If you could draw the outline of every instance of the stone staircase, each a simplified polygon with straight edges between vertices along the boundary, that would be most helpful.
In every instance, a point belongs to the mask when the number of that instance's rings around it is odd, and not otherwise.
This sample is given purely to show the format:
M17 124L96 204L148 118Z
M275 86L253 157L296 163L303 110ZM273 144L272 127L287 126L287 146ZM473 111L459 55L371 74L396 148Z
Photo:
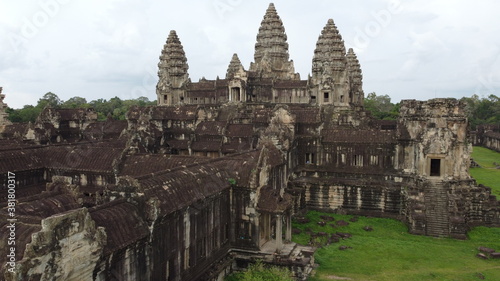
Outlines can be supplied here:
M432 180L430 185L425 192L425 198L426 230L426 234L430 236L441 237L449 237L449 219L448 200L448 196L447 192L444 187L440 181Z

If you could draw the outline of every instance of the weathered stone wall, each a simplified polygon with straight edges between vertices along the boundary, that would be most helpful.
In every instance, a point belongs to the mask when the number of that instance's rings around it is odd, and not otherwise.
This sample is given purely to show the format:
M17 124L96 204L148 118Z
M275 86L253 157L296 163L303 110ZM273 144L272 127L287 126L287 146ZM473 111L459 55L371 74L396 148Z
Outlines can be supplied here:
M484 125L479 125L476 131L471 132L471 137L473 145L481 146L500 152L500 125L490 124Z
M477 186L474 180L465 180L447 181L438 183L420 178L406 190L408 199L406 214L411 233L416 234L434 236L448 236L460 239L466 239L466 234L472 227L480 225L493 226L499 226L499 202L491 193L490 189L481 185Z
M302 171L302 176L294 180L290 186L291 191L295 196L295 211L299 211L306 208L332 212L367 215L372 216L397 218L401 219L404 217L406 200L404 191L404 187L408 185L408 179L387 175L381 175L377 174L369 175L352 174L322 173L318 173L311 175Z
M500 133L496 132L487 132L489 133L485 133L483 137L483 146L490 149L500 152Z
M200 202L194 206L174 212L164 217L160 217L152 223L151 250L151 280L198 280L211 266L214 262L224 257L229 251L232 221L230 207L230 190L225 190L221 194Z
M400 169L408 173L426 176L431 176L431 167L432 159L439 160L439 166L437 176L445 179L449 178L460 179L469 179L468 169L470 165L470 155L472 147L468 140L468 133L467 120L465 110L465 105L459 101L451 99L434 99L426 102L411 100L402 101L399 118L398 131L400 139L410 141L406 143L402 143L398 149L401 152L398 165Z
M95 223L92 219L87 209L83 208L66 213L54 215L42 220L42 229L34 234L30 243L26 245L26 249L22 260L17 263L16 273L12 275L5 273L5 280L76 280L92 280L94 267L101 255L106 244L106 233L102 227L97 227Z

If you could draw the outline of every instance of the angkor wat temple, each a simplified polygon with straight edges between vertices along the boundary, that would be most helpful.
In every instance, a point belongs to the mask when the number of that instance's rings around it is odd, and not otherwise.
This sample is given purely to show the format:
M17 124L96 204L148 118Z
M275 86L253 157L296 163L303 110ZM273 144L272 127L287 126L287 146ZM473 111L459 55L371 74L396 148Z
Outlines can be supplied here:
M362 72L357 58L352 49L347 50L333 20L328 20L318 39L312 61L312 75L302 81L289 58L287 39L281 19L272 3L267 10L258 32L253 64L246 71L235 53L231 59L225 79L190 81L187 58L176 32L171 30L160 56L157 90L158 106L132 108L125 121L108 120L99 123L93 109L45 109L34 124L7 124L4 113L0 113L0 179L2 183L2 198L7 199L7 172L15 173L16 189L16 214L15 274L7 271L9 258L1 254L2 278L8 280L221 280L226 274L248 262L260 258L268 262L292 268L299 280L305 278L313 262L312 249L292 243L291 221L294 215L311 209L334 212L393 218L404 221L413 234L466 239L467 231L474 226L500 226L500 204L487 187L478 186L469 174L471 143L464 104L454 99L406 100L401 102L399 118L395 121L376 120L363 107ZM7 241L7 200L2 200L0 240ZM2 241L1 252L8 253L10 248Z

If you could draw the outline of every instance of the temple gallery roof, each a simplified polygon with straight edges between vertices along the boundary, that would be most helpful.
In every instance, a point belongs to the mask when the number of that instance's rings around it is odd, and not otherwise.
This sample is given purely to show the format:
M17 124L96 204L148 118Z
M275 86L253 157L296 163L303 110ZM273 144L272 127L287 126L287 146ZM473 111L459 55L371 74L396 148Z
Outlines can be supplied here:
M173 157L160 160L160 164L157 168L157 172L154 172L147 175L137 177L139 186L137 188L148 198L154 198L159 201L158 207L163 215L179 210L196 202L212 196L230 187L232 183L230 179L234 180L238 185L244 187L250 185L250 174L257 168L260 152L259 150L249 152L243 153L215 159L207 159L203 161L196 162L182 157ZM137 167L141 163L133 161L138 157L130 157L126 161L125 170L129 171L133 166ZM185 164L174 169L164 170L160 170L164 167L170 167L181 162ZM149 171L153 171L153 167L148 167Z
M140 241L148 236L149 232L146 222L142 219L136 206L123 200L119 200L97 207L89 210L92 218L96 223L97 226L104 227L106 232L107 242L103 252L106 255L110 254L131 244Z

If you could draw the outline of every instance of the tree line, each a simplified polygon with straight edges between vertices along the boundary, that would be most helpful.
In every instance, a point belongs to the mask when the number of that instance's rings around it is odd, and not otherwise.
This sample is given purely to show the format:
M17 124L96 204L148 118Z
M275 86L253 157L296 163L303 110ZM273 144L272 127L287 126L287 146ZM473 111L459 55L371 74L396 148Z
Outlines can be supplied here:
M125 100L115 97L108 100L102 98L88 102L85 98L76 96L64 101L60 99L57 95L51 92L47 92L42 98L40 98L35 106L31 105L26 105L20 109L7 108L7 113L9 113L9 119L13 122L34 122L38 116L45 107L60 108L92 108L98 113L98 120L104 120L109 117L118 120L124 120L126 112L133 106L145 106L156 105L156 101L151 101L146 97L140 97L136 99Z
M136 99L125 100L115 97L108 100L102 98L88 102L85 98L76 96L63 102L55 93L49 92L39 99L36 106L26 105L20 109L16 109L8 108L9 118L12 122L34 122L42 110L47 106L55 108L92 108L98 113L98 120L104 120L109 117L118 120L124 120L126 112L133 106L145 106L156 105L156 101L151 101L146 97L140 97ZM485 98L481 98L477 95L472 96L460 98L467 104L468 119L473 130L479 125L484 124L500 124L500 98L494 95L490 95ZM400 104L398 103L392 103L391 98L387 95L377 95L374 91L365 97L364 106L375 118L383 120L394 120L398 117Z
M492 94L487 97L480 98L479 96L475 94L470 97L464 97L459 99L467 104L466 110L468 115L469 123L472 130L475 130L478 125L487 124L500 124L500 98ZM387 120L395 120L398 116L400 107L399 103L394 104L388 95L377 95L373 92L367 95L364 102L365 109L371 112L372 116L378 119Z
M461 100L467 103L468 107L468 117L470 126L474 130L478 125L487 124L500 124L500 98L492 94L485 98L481 98L476 94L471 97L463 97Z

